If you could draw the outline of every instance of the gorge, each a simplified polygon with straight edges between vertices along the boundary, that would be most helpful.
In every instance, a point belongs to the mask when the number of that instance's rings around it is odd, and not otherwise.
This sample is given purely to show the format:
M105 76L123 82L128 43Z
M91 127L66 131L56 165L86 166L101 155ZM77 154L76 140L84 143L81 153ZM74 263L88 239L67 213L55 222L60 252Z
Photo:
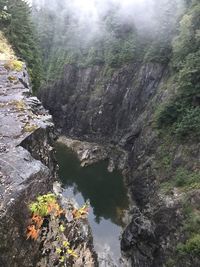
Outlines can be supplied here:
M0 265L5 267L16 266L78 266L189 267L199 267L200 243L200 103L199 89L200 75L200 5L198 0L162 0L126 1L122 3L118 1L85 1L83 5L78 1L32 1L32 17L37 38L29 34L31 30L19 33L22 26L22 5L26 5L23 0L8 1L0 0L1 7L0 20L2 31L0 41L0 101L1 116L0 137L0 191L1 195L0 214ZM65 239L70 236L70 258L62 259L63 247L58 253L60 257L58 263L51 263L52 253L41 254L41 243L26 239L25 231L30 213L27 207L39 195L47 194L50 192L57 194L58 200L66 215ZM101 246L109 243L110 251L102 256L98 244L101 240ZM12 67L13 62L20 62L19 57L26 63L17 69ZM87 199L91 202L88 220L83 218L88 207ZM72 238L70 234L71 224L76 223ZM27 10L27 26L30 21L30 15ZM31 83L35 96L31 96ZM59 179L63 188L56 183Z

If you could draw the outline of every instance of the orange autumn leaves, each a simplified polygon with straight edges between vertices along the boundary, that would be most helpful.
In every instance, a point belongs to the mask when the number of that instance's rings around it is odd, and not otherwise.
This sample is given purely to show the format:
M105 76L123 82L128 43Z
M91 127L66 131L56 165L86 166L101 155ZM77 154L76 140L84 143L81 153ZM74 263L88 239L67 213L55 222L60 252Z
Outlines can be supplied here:
M60 207L58 203L57 202L56 197L52 194L49 194L41 196L38 197L36 202L32 203L31 203L29 207L32 213L31 223L27 228L27 239L30 239L37 240L38 236L39 236L42 225L43 225L44 219L46 216L51 215L56 217L60 217L64 212Z
M83 225L78 219L85 219L88 213L89 207L89 203L86 203L83 207L79 208L74 208L74 206L70 200L66 210L64 211L59 204L59 199L53 194L48 194L46 195L38 196L35 202L33 202L28 206L32 214L29 225L28 224L26 235L27 239L30 239L39 242L40 244L41 253L46 255L52 263L59 263L59 266L67 265L73 261L73 258L77 258L76 247L74 236L78 230L79 225Z
M58 203L49 203L48 207L47 208L49 214L53 214L54 216L59 217L63 214L65 214L64 210L61 209Z
M78 219L87 217L89 209L89 207L87 203L81 208L79 209L74 209L72 213L74 219Z
M31 225L27 227L27 239L32 238L30 239L36 240L37 240L37 239L39 235L40 229L36 229L35 226L36 225Z
M37 197L36 201L30 204L29 207L30 211L32 212L32 216L30 224L27 228L27 239L30 239L37 240L41 231L42 226L45 218L46 218L51 215L55 218L60 217L65 214L65 212L60 206L58 203L56 196L53 194L49 194ZM76 208L72 211L72 215L74 220L83 219L87 217L89 209L89 202L84 205L80 209L76 209Z
M32 224L27 227L27 239L32 238L30 239L36 240L38 238L41 226L42 226L44 220L41 216L37 215L34 215L34 213L31 220L32 222Z

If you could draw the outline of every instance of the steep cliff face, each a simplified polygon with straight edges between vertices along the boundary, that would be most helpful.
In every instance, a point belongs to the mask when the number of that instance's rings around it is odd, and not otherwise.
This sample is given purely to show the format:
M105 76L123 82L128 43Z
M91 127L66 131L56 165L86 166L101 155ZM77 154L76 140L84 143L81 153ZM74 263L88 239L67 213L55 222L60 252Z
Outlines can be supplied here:
M0 234L1 238L0 253L0 260L1 266L34 266L38 259L38 243L26 242L26 230L28 217L27 204L34 199L36 195L46 193L50 191L56 178L56 162L52 145L54 142L54 129L51 117L42 107L38 99L30 96L30 92L27 73L25 67L20 71L10 70L6 69L7 61L0 61L0 73L1 77L0 84L0 105L1 113L0 134L1 138L0 145L0 172L1 176L0 183L1 200L0 213ZM34 145L39 137L41 147L43 147L42 152ZM49 164L44 164L48 161L52 162ZM31 137L32 142L28 142Z
M58 127L61 128L63 133L74 136L87 137L98 139L103 139L115 141L119 140L125 133L130 131L137 124L140 117L146 111L146 107L155 94L163 78L167 73L166 68L159 64L153 64L149 63L144 65L140 64L133 64L127 65L118 70L106 69L103 67L96 66L89 68L78 68L72 65L66 65L64 71L62 79L51 86L43 89L41 95L42 101L54 116L54 120Z
M62 133L69 136L78 137L82 139L96 140L100 142L118 144L123 148L129 152L129 166L135 170L141 162L150 165L150 162L145 163L144 156L148 158L148 154L153 154L161 143L156 132L153 127L154 112L158 103L169 97L169 93L163 86L169 77L169 72L167 67L159 64L147 63L149 64L136 64L128 65L108 75L105 69L96 66L88 69L79 69L74 66L66 65L62 79L51 86L42 89L40 93L41 99L47 109L49 109L58 128L61 128ZM138 186L143 188L142 190L137 188L137 184L135 182L132 192L136 201L137 199L142 207L149 202L149 195L151 195L154 179L149 175L147 180L138 178ZM144 177L141 173L144 168L139 171L141 177ZM130 180L129 185L129 190L132 184Z
M133 201L130 212L132 219L123 234L121 244L122 249L131 259L134 267L189 266L198 266L198 258L191 258L186 255L182 258L177 255L177 243L187 241L187 235L184 231L183 198L189 199L188 205L197 205L196 199L199 193L198 189L187 194L174 186L166 193L161 186L176 176L179 169L185 167L192 171L199 168L199 145L193 141L182 144L167 136L159 135L154 126L155 111L157 106L164 103L173 93L173 83L170 90L166 85L169 81L170 74L167 67L159 64L149 63L145 64L131 64L117 70L107 70L102 67L96 66L89 68L80 68L70 65L66 66L61 80L41 90L40 96L44 104L50 111L58 128L66 135L100 142L116 144L128 151L129 156L127 162L130 169L125 173L126 183Z
M54 145L56 137L54 131L54 125L52 122L52 118L44 108L36 97L32 97L29 85L29 79L25 65L20 62L9 60L0 61L0 240L0 266L8 267L31 266L37 266L41 258L41 242L28 240L27 241L26 230L30 222L30 212L27 206L39 196L53 191L53 184L58 179L57 174L57 164L55 158L55 154ZM95 266L96 258L93 248L91 235L87 221L84 227L81 223L73 233L73 237L76 241L76 247L80 256L76 260L81 267L84 262L89 262L90 266ZM13 62L19 65L18 69L13 68ZM43 263L42 266L54 266L50 264ZM82 240L83 234L85 238L83 247ZM84 233L83 228L86 229Z

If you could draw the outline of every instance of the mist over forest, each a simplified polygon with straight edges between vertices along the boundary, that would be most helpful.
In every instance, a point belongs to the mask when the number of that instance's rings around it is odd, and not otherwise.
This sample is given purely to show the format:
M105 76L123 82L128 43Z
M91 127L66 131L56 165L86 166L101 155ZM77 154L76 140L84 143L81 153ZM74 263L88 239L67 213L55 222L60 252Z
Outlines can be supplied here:
M200 0L0 0L0 156L3 160L0 164L0 237L0 266L8 267L29 266L96 266L103 260L107 265L99 266L172 267L199 267L200 257L200 96ZM96 216L117 224L124 224L117 234L112 226L100 232L97 224L91 232L89 227L81 224L88 210L88 201L80 210L72 204L65 210L68 200L61 200L59 192L59 206L50 192L54 191L53 183L58 179L58 165L56 159L56 139L60 136L59 143L76 153L81 162L77 161L73 168L71 160L67 161L68 156L60 150L60 166L70 183L62 184L65 188L73 184L73 197L77 199L77 192L83 195L86 202L88 198ZM95 231L99 231L99 239L105 244L114 237L110 252L114 255L114 245L118 246L118 251L113 258L106 254L98 259L96 252L100 255L93 242L97 236ZM77 171L105 159L105 170L103 165L83 176ZM112 174L113 183L104 174L120 169L121 182L117 185L115 172ZM122 188L123 184L127 190L130 203L124 211L127 193ZM120 257L120 250L127 261L127 266ZM109 264L117 260L120 264ZM56 193L61 191L55 185ZM103 212L95 213L95 208ZM77 223L81 219L80 230ZM101 224L100 218L95 223ZM100 177L101 172L105 180Z
M65 63L75 63L81 66L87 66L93 64L106 64L113 67L116 67L125 62L129 62L133 60L141 60L153 57L154 50L158 52L159 61L168 61L172 37L176 30L177 19L184 10L185 1L181 0L172 1L168 0L144 0L132 1L104 0L102 1L96 0L52 1L42 1L32 0L33 17L40 37L40 43L43 53L43 58L45 65L46 78L50 79L59 74L62 68ZM53 64L54 70L50 69Z

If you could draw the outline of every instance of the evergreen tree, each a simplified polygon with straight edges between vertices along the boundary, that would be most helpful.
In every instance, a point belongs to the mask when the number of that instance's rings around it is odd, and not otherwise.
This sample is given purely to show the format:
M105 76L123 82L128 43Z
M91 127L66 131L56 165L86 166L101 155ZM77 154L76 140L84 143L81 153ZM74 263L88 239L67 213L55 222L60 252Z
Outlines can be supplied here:
M188 6L186 12L181 19L180 22L179 35L173 40L173 56L172 61L175 73L176 73L176 81L177 91L176 95L168 105L166 105L160 113L158 119L158 124L159 128L171 127L171 131L176 134L180 138L194 137L199 139L200 133L200 67L200 4L198 0L187 1Z
M2 28L6 36L12 45L18 56L20 57L27 63L32 82L34 91L37 90L40 85L42 74L41 60L37 44L37 40L35 32L34 26L31 20L31 10L27 2L20 0L0 0L1 13L4 9L8 15L6 19L2 19L0 22Z

